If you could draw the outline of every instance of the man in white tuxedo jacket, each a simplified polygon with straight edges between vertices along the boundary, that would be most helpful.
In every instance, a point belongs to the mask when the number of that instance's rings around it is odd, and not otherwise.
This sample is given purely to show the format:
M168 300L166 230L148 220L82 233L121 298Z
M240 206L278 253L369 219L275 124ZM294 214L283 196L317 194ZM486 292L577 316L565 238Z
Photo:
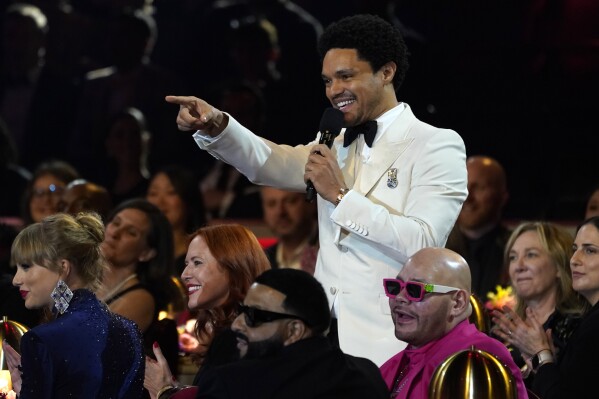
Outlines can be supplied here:
M333 316L337 321L339 346L347 354L369 358L379 366L393 354L403 349L405 344L395 338L387 300L380 283L382 278L393 278L398 274L407 258L423 247L443 247L467 194L466 154L463 140L456 132L431 126L418 120L407 104L398 101L396 94L407 69L407 50L399 31L381 18L369 14L343 18L328 27L318 41L322 60L322 76L331 105L342 112L344 129L335 139L331 147L320 143L320 134L308 145L294 147L276 144L259 137L239 124L235 119L198 98L167 96L166 101L180 105L177 121L180 130L195 131L194 138L199 147L241 171L253 182L289 190L304 191L309 180L317 192L320 247L315 275L326 289ZM371 138L364 134L349 143L350 129L370 120L376 121Z

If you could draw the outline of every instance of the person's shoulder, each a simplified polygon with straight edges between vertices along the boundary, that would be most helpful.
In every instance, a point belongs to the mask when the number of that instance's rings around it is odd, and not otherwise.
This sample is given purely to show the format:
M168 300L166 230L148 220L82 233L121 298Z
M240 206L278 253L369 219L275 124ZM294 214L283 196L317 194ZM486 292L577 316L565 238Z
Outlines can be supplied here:
M426 140L435 137L435 139L444 138L446 139L463 141L460 135L454 130L448 128L435 126L427 122L420 119L413 112L409 105L406 102L406 107L400 114L397 121L401 121L409 125L410 135L417 139Z
M379 367L371 360L367 358L355 356L344 353L344 358L345 356L346 362L350 365L354 365L362 369L374 369L379 370Z
M589 310L587 312L582 318L578 329L584 332L592 332L599 331L599 302Z
M142 337L142 333L137 324L132 320L118 314L108 311L113 324L120 327L127 331L133 336L137 336L141 338Z

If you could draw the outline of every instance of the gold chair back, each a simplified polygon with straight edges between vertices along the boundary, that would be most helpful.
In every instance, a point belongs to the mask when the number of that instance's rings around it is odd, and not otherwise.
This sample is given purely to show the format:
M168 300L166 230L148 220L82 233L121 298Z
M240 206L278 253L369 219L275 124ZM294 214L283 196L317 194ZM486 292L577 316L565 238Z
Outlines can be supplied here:
M490 318L486 308L485 308L483 303L475 294L471 294L470 299L470 303L472 307L472 313L469 318L470 322L476 326L478 330L486 334L489 334L491 326Z
M439 365L432 376L429 388L429 399L513 399L517 398L517 389L514 377L508 367L502 364L496 357L485 351L472 348L468 350L460 351L452 355Z
M1 344L5 341L18 352L20 352L20 343L21 337L30 329L22 324L15 321L8 320L7 316L2 316L2 320L0 322L0 369L4 370L8 369L5 358L4 352Z

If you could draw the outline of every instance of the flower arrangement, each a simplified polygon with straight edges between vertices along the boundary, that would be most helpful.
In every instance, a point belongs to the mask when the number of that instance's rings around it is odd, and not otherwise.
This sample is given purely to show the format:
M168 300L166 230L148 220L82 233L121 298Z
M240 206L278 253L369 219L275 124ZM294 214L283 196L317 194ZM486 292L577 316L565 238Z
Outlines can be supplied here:
M512 308L516 305L516 300L513 294L513 291L511 286L504 288L498 284L496 287L496 292L491 292L487 293L487 298L489 299L485 304L485 308L489 310L495 310L493 309L502 310L503 306L508 306Z
M182 325L178 326L177 330L179 334L179 349L183 352L187 354L192 353L197 351L199 344L194 332L194 328L196 320L194 319L189 319Z

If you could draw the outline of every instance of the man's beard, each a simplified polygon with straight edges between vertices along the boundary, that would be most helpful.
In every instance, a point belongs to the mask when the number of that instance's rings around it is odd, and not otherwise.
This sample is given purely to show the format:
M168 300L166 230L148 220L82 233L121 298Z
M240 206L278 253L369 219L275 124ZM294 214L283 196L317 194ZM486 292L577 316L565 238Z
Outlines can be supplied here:
M284 346L284 342L279 336L275 335L275 336L265 340L254 342L248 342L247 352L243 359L258 359L263 358L270 357L280 352Z

